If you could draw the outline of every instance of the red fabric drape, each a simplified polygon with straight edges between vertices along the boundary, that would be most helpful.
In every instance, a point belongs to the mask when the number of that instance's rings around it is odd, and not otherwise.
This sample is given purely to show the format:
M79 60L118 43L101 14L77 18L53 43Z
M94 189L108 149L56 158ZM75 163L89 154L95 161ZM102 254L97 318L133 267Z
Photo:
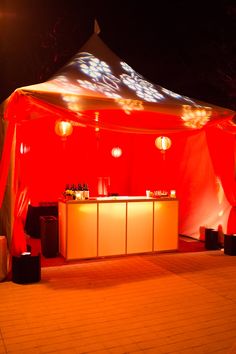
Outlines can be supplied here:
M221 225L225 226L228 215L228 204L224 196L219 191L219 186L216 178L208 148L205 131L202 131L191 136L187 139L178 170L178 183L177 194L180 201L180 220L179 225L180 229L180 233L194 237L201 237L200 232L201 227L210 227L217 228Z
M11 162L11 154L13 141L15 130L15 125L16 127L15 121L10 121L7 130L4 145L2 155L0 162L0 208L1 208L5 192L6 184L9 170Z
M15 256L19 256L21 253L25 252L27 248L26 243L26 239L24 231L24 226L29 200L28 186L26 182L25 175L21 173L22 167L20 156L21 136L23 127L20 125L16 125L16 133L15 156L14 171L13 198L15 198L14 205L14 214L13 229L11 243L11 255Z
M27 210L27 208L29 200L28 196L27 189L25 186L24 188L20 188L16 196L14 212L14 216L13 231L11 245L11 255L14 256L19 256L19 255L27 250L25 233L24 232L24 225L25 213Z
M225 194L229 202L232 207L229 215L227 227L227 234L236 233L236 188L235 165L235 152L236 144L235 135L216 128L209 128L207 131L207 138L209 149L211 155L212 161L216 175L220 178Z

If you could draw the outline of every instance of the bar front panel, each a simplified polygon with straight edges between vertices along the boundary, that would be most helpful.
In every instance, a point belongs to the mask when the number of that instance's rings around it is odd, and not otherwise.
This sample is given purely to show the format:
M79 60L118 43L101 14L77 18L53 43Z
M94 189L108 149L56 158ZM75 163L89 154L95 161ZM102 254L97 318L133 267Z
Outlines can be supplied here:
M98 218L99 222L98 229L98 256L121 255L126 253L126 202L121 202L119 203L98 203Z
M169 251L178 249L178 200L173 200L169 202L167 201L155 201L154 204L154 251Z
M79 203L77 204L68 204L67 207L67 259L92 258L97 256L97 203Z
M135 253L150 252L152 251L153 231L153 203L149 202L128 202L127 205L127 253Z

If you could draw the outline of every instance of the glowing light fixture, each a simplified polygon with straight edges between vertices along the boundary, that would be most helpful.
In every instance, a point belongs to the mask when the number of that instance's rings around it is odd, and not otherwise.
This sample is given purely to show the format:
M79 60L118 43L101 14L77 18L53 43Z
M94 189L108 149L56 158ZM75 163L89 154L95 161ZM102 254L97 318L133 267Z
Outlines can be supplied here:
M168 150L171 146L171 139L169 137L161 136L157 138L156 137L155 143L156 147L162 151L160 152L165 152L165 150Z
M122 149L119 147L114 147L111 151L111 153L114 158L118 158L121 157L122 153Z
M168 137L162 136L160 136L156 138L155 142L155 146L160 150L163 155L163 159L165 158L165 154L166 150L168 150L171 146L171 139Z
M71 135L73 131L73 127L71 123L68 121L57 121L55 125L55 130L56 134L60 136L65 138L66 137Z

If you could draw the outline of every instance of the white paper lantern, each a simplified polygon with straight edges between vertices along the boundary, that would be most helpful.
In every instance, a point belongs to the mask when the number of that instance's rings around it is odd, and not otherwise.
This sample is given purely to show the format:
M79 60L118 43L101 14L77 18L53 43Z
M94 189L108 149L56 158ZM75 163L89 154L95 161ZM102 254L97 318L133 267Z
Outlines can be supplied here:
M72 124L68 121L57 121L55 125L55 130L56 134L62 137L66 137L71 135L73 131L73 128Z
M171 147L171 139L169 137L161 136L159 137L157 137L155 141L155 146L163 153Z
M122 154L122 149L119 147L114 147L111 151L112 156L115 158L119 158Z

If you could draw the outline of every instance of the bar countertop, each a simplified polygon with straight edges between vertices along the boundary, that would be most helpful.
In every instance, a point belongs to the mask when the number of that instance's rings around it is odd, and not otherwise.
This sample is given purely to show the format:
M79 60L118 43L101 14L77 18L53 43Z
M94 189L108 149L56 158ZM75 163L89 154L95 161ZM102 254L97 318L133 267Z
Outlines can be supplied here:
M74 204L79 203L77 204L84 203L99 203L128 202L151 202L168 201L172 201L177 200L177 198L167 197L160 197L156 198L141 196L111 196L109 197L92 197L88 199L79 200L65 199L66 198L59 199L59 202L61 202L69 204Z

